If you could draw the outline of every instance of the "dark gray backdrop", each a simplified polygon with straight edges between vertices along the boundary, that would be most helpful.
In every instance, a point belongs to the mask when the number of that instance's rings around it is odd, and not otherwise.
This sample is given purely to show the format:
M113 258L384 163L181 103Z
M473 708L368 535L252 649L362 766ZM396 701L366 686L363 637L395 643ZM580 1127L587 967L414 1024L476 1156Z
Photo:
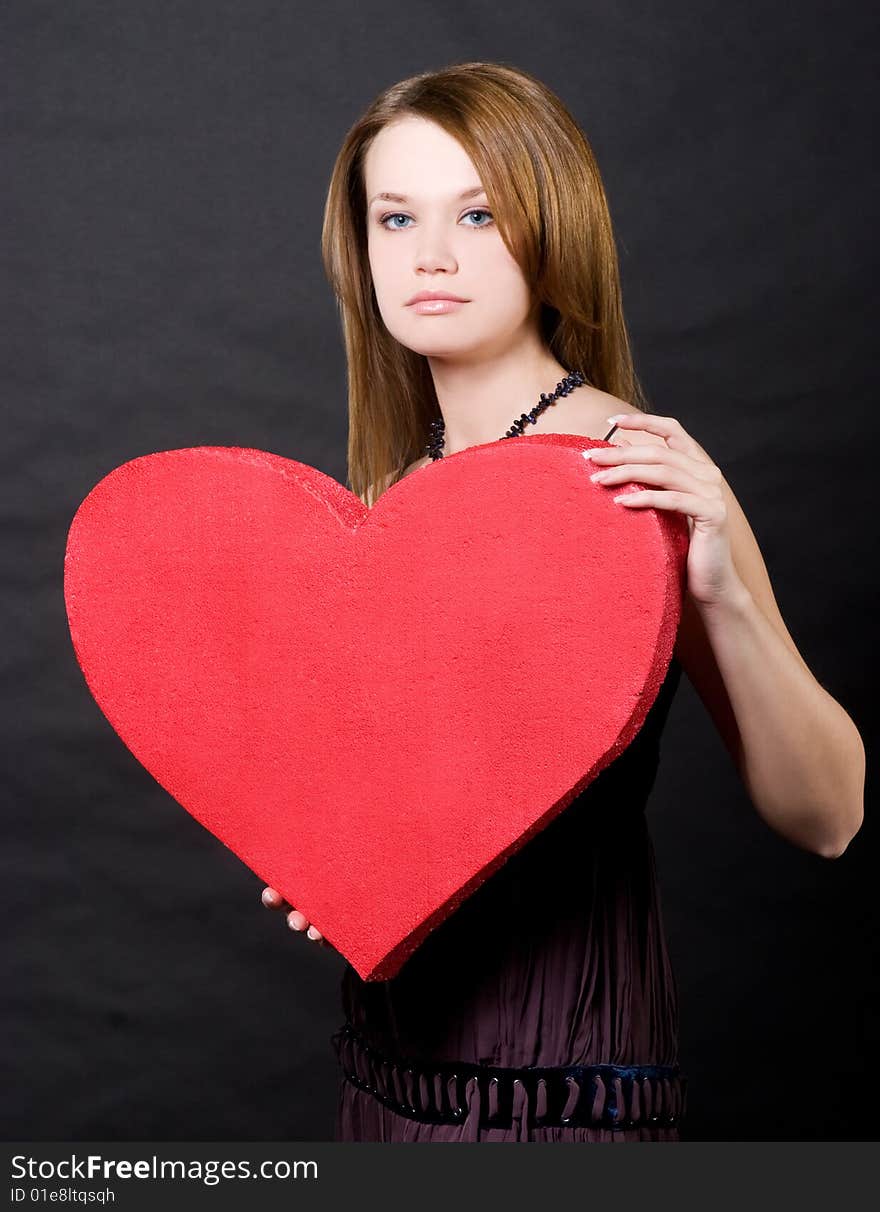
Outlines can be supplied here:
M873 321L877 176L872 160L874 18L861 5L649 2L367 5L265 3L77 3L3 6L4 153L3 468L3 856L7 957L4 978L2 1132L4 1139L329 1139L337 1074L328 1036L339 1023L340 958L293 934L260 904L260 882L152 781L100 714L74 661L61 583L67 528L83 496L116 465L146 452L205 444L255 446L307 462L345 480L345 368L334 303L320 265L319 238L326 183L343 134L380 88L415 71L481 57L531 69L560 93L592 139L609 192L638 367L657 412L676 415L726 472L761 542L783 614L809 666L854 717L872 753L875 721L868 690L876 603L876 457ZM649 807L682 1010L681 1062L691 1078L686 1139L876 1138L876 858L870 818L843 858L831 863L786 844L758 819L698 698L684 679L670 719L658 783Z

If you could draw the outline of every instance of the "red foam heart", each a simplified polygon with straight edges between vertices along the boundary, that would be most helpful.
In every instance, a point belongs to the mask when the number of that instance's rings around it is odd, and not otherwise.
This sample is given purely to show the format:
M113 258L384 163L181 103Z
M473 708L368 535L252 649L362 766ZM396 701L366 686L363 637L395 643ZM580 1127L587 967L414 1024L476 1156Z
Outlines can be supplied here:
M622 751L641 727L669 664L680 613L688 535L683 515L613 503L614 490L592 483L582 450L609 443L548 433L468 448L400 480L369 510L345 487L308 465L251 448L199 447L140 456L111 471L86 497L71 523L65 559L65 598L75 654L98 705L131 752L179 803L317 927L364 979L389 979L430 932Z

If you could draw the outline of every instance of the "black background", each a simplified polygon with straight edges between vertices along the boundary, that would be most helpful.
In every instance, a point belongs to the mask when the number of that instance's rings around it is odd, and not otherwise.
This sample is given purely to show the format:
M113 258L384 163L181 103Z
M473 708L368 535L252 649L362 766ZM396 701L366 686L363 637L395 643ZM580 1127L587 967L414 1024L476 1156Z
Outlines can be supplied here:
M341 958L292 933L260 903L260 881L151 780L98 711L75 661L62 599L66 531L81 500L116 465L150 451L213 444L258 447L309 463L344 482L347 426L344 358L334 302L320 265L320 225L329 174L344 133L380 89L413 72L478 57L509 62L537 74L565 100L593 143L610 197L636 360L655 412L676 416L724 470L760 541L783 615L809 667L859 725L872 762L871 652L876 615L875 226L873 15L859 5L649 2L486 4L101 3L7 3L3 6L3 373L3 860L7 956L3 986L2 1136L7 1139L329 1140L337 1071L328 1036L340 1022ZM685 1139L876 1139L877 878L869 793L866 824L842 858L831 862L792 847L758 818L700 701L685 678L671 712L657 785L649 807L682 1012L681 1062L691 1081Z

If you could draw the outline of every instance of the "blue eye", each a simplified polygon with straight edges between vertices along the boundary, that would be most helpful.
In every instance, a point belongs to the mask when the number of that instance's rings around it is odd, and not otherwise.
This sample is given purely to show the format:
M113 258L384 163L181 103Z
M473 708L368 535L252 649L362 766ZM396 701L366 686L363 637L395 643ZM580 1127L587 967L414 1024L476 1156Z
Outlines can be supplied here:
M491 221L492 217L490 210L480 208L482 209L472 210L466 213L471 215L476 214L488 216ZM483 223L475 225L481 227L489 226L490 224Z
M387 221L391 219L407 219L411 217L396 211L383 215L378 221L379 225L385 227L386 230L406 230L406 228L395 224L388 226ZM466 212L467 215L486 215L491 221L492 215L488 209L478 208ZM480 223L475 225L471 224L477 228L490 226L490 223Z
M394 213L383 216L379 221L379 224L389 230L401 230L395 224L394 228L389 228L386 226L387 220L392 219L401 218L405 219L409 217L398 213Z

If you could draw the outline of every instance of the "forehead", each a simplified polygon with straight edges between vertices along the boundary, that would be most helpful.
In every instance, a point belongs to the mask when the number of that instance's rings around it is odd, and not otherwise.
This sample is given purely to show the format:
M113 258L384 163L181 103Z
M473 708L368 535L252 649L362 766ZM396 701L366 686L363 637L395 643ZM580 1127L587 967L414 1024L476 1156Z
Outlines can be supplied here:
M368 200L381 190L417 199L441 192L457 196L462 190L482 183L470 157L460 143L434 122L423 118L408 116L383 128L374 139L366 154L364 162L364 181Z

